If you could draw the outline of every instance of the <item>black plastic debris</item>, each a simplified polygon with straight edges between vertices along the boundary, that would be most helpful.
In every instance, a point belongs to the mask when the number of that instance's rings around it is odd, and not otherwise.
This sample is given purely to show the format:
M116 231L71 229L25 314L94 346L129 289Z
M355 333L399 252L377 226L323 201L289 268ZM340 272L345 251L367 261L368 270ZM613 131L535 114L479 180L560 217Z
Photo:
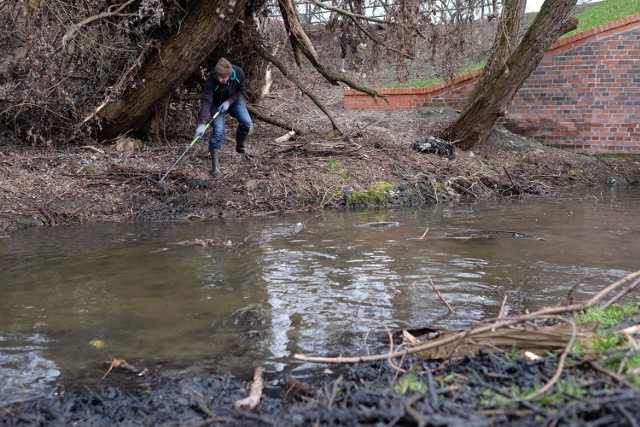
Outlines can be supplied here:
M442 156L450 157L454 156L454 145L443 140L430 136L420 139L412 144L412 148L419 152L426 153L436 154Z

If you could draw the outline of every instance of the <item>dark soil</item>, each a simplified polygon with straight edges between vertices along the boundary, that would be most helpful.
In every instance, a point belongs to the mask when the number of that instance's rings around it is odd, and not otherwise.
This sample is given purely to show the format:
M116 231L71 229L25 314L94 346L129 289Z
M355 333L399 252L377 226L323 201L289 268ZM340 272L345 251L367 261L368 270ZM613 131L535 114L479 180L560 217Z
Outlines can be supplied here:
M541 399L522 399L551 379L556 369L556 358L550 357L531 362L521 359L511 360L485 351L476 356L464 358L451 364L432 362L428 365L417 359L406 361L402 366L407 372L401 373L386 363L363 363L347 367L343 375L335 375L324 383L286 386L283 378L265 378L269 384L258 407L250 412L234 408L234 403L247 396L247 383L230 377L199 377L147 380L140 382L126 390L111 387L100 390L68 391L60 390L55 396L35 401L10 405L0 410L0 425L171 425L290 426L359 426L363 425L478 426L510 425L529 426L633 426L640 422L640 389L619 384L611 377L592 369L585 363L575 363L564 371L560 380L574 387L554 388ZM514 383L521 394L515 397L507 390L514 390Z

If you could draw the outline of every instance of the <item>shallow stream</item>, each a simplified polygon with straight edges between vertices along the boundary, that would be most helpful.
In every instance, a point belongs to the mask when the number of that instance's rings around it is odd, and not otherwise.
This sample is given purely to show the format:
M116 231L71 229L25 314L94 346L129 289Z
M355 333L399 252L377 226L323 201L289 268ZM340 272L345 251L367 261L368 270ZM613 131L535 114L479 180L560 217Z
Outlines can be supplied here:
M512 313L562 303L572 288L578 302L640 267L640 191L607 191L589 196L456 206L435 206L418 209L351 212L329 212L313 215L175 224L160 223L88 225L21 231L0 242L0 405L52 392L56 384L105 384L106 361L119 357L134 365L154 369L183 369L193 372L250 374L256 365L264 366L267 373L289 371L303 377L312 365L294 361L292 355L357 355L386 350L376 347L387 331L410 327L463 328L482 318L496 316L505 297ZM434 287L455 311L451 315Z

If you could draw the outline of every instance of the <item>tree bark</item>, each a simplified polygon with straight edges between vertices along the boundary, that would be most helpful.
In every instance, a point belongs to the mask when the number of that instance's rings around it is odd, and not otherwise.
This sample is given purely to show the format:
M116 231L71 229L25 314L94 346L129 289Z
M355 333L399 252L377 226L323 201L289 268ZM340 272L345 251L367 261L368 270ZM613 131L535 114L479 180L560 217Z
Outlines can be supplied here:
M446 131L446 138L462 149L470 149L486 140L497 121L507 113L507 107L517 92L542 60L546 51L561 35L577 26L577 20L569 15L577 0L546 0L524 37L515 50L505 61L500 60L500 56L506 52L499 49L492 56L482 78L458 118ZM505 5L504 14L511 14L505 9L519 6L522 0L509 0ZM504 20L503 24L509 24L508 20ZM505 28L506 34L510 34L509 30Z
M526 5L526 0L504 0L504 6L503 13L500 15L496 35L490 56L485 67L485 71L479 80L473 92L470 97L471 100L476 94L481 92L485 85L489 84L490 78L494 76L494 72L502 69L509 58L515 50L518 44L522 22Z
M173 35L152 55L143 64L135 80L120 98L111 100L98 114L101 127L99 139L103 141L131 131L145 129L154 112L156 103L166 98L172 90L180 85L217 46L225 35L233 28L242 14L247 0L238 0L231 2L224 0L200 0L188 14L180 30Z

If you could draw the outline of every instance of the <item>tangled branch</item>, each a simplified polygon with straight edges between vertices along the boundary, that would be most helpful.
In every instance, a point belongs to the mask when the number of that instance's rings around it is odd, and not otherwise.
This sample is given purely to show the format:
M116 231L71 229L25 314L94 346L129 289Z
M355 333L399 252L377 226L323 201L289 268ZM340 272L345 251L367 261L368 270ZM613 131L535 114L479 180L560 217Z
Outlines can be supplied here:
M598 293L585 303L546 308L516 318L496 319L490 322L486 321L481 321L464 331L452 334L448 337L440 339L436 342L429 342L400 351L368 356L336 357L307 356L299 354L294 355L295 359L307 362L343 364L385 360L393 358L397 358L431 349L436 348L487 332L531 321L587 310L595 306L610 294L624 288L624 292L619 292L606 303L611 304L618 300L624 295L636 289L640 283L640 271L636 271L622 278Z
M134 16L134 14L126 13L121 13L126 7L134 2L134 0L128 0L127 2L119 6L114 5L109 7L107 11L87 18L72 26L70 30L63 36L62 40L62 44L63 48L66 48L67 43L72 39L81 28L97 20L115 16L121 17Z

